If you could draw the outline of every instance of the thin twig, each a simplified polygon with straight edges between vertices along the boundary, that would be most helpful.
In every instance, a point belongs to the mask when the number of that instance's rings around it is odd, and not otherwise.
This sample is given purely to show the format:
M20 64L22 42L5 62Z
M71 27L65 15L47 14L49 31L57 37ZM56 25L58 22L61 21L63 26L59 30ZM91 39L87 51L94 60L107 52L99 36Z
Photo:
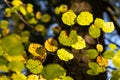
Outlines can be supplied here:
M14 10L15 14L17 14L19 17L24 23L32 28L34 27L28 23L16 10ZM12 6L8 4L10 3L6 0L3 1L7 4L8 8L9 6L12 10L14 8L10 7Z

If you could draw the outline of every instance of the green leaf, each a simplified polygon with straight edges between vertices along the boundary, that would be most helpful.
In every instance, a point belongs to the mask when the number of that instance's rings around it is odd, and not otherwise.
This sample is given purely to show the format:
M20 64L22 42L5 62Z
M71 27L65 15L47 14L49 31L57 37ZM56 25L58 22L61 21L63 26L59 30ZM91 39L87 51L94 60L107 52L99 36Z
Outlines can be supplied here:
M109 59L110 59L115 56L113 55L115 54L113 50L107 50L103 53L103 57Z
M90 49L88 50L87 50L86 54L88 58L93 59L94 59L98 56L98 52L94 49Z
M37 60L29 59L26 64L26 66L30 71L30 72L34 74L38 74L42 72L43 68L43 66L41 62L39 61L41 60Z
M102 73L106 71L106 68L104 67L98 67L97 70L98 72Z
M87 74L94 76L99 74L100 73L95 70L91 69L89 70L87 70Z
M61 60L68 61L74 58L73 54L71 54L69 50L62 48L57 51L57 55Z
M19 36L16 34L12 34L8 36L7 36L2 39L2 45L4 50L11 56L17 56L21 54L24 50L24 48L21 41Z
M53 80L54 78L58 78L62 75L66 73L66 70L65 72L64 67L63 69L60 65L56 64L49 64L45 66L42 72L43 77L49 80Z
M60 35L59 35L58 39L60 43L61 44L67 46L71 46L71 45L76 43L77 41L77 34L76 30L72 30L68 35L67 32L68 31L61 31Z
M5 58L1 57L0 58L0 65L6 65L8 62Z
M8 66L9 69L16 72L20 72L25 68L23 63L19 61L13 61L9 63Z
M111 43L111 44L108 45L109 48L113 50L114 50L118 47L116 45Z
M63 80L74 80L74 79L68 76L67 76L62 79Z
M89 62L88 64L89 68L94 69L96 69L100 66L95 62Z
M100 29L101 28L96 27L93 23L89 28L89 32L90 36L94 37L92 38L96 38L100 37L101 32Z

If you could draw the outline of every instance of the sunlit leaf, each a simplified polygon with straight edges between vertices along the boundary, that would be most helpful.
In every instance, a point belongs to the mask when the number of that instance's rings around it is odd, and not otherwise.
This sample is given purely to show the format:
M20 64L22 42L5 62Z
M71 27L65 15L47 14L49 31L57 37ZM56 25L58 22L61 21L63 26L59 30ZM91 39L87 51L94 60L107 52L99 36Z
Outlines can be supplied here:
M105 67L109 66L108 65L108 59L105 58L101 56L98 56L97 58L97 62L100 66Z
M85 48L86 46L85 40L80 36L77 36L77 42L76 43L71 45L72 47L73 48L77 50L79 50Z
M41 18L41 21L46 23L50 21L51 20L51 16L48 14L43 14Z
M27 5L27 12L31 13L32 11L33 13L33 5L29 3Z
M57 51L57 55L61 60L68 61L74 58L73 54L69 53L71 52L66 49L62 48Z
M42 15L40 11L39 10L36 14L36 19L41 19Z
M107 33L112 33L110 32L114 31L115 28L113 22L105 22L104 24L104 28L103 26L102 30Z
M19 36L16 34L12 34L8 36L7 36L2 39L2 44L4 49L9 55L13 56L17 56L23 53L24 49L24 48L21 41Z
M21 13L24 15L28 14L27 13L24 7L23 6L19 6L21 7L19 8Z
M13 61L9 63L8 66L9 69L16 72L20 72L25 68L23 63L19 61Z
M49 80L54 80L52 79L57 78L67 72L64 70L65 69L60 66L61 65L55 64L49 64L45 66L42 72L43 77Z
M31 24L37 24L38 21L37 21L34 17L30 19L27 21Z
M97 70L98 72L102 73L106 71L106 68L104 67L98 67Z
M43 68L43 66L40 60L37 60L29 59L26 64L26 66L30 71L30 72L34 74L38 74L42 72Z
M23 4L21 0L13 0L12 3L13 6L16 7L17 7Z
M71 46L71 45L76 43L77 41L77 34L76 30L72 30L68 35L67 32L68 31L61 31L60 35L59 35L58 39L60 43L61 44L67 46Z
M26 76L24 74L20 73L13 73L11 77L12 79L13 80L26 80Z
M94 22L95 26L99 28L103 28L104 26L104 20L100 18L96 18Z
M90 25L93 21L93 16L90 12L84 11L80 13L77 18L77 22L78 24L83 26L88 25Z
M115 67L120 67L120 50L118 50L116 54L112 59L112 63L113 63Z
M113 55L115 54L113 50L107 50L103 53L103 57L109 59L110 59L115 56Z
M68 10L68 6L64 4L62 4L61 6L60 4L59 10L60 8L60 12L64 13L65 12Z
M50 38L46 40L44 44L45 44L45 48L50 52L55 52L58 48L58 43L55 39L51 38Z
M87 50L86 54L88 58L93 59L94 59L98 56L98 52L94 49L90 49L88 50Z
M77 16L76 15L72 10L70 10L62 14L62 19L63 23L70 26L75 24L75 20Z
M98 44L97 43L96 48L98 52L102 52L103 50L103 45L102 44Z
M113 50L114 50L118 47L114 44L112 43L108 45L109 48Z
M38 75L30 74L32 75L28 75L26 80L39 80L39 76Z
M93 24L89 27L89 32L90 36L94 37L92 38L96 38L100 37L101 32L100 29Z
M44 61L47 55L46 53L46 49L41 45L37 43L31 43L29 46L28 51L34 56L42 61Z
M5 75L1 75L0 78L0 80L10 80L10 78Z

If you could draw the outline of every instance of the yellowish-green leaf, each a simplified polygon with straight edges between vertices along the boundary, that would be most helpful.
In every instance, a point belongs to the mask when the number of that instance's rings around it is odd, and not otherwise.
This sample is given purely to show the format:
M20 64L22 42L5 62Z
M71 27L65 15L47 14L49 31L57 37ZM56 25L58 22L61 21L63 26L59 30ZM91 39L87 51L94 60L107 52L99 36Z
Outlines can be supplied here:
M115 54L113 50L107 50L103 53L103 57L109 59L110 59L115 56L113 55Z
M34 74L38 74L42 72L43 68L43 66L40 60L37 60L29 59L26 64L26 66L30 71L30 72Z
M94 22L95 26L97 26L99 28L103 28L104 26L104 20L100 18L96 18Z
M108 45L109 48L113 50L114 50L118 47L114 44L112 43Z
M87 74L94 76L99 74L100 73L95 70L91 69L89 70L87 70Z
M120 50L118 50L116 54L112 59L112 64L113 62L114 66L120 68Z
M5 16L7 17L11 17L11 9L9 8L5 8Z
M4 29L7 28L8 28L8 21L6 20L2 20L0 23L0 28Z
M39 32L41 32L45 30L45 29L44 25L40 24L39 24L35 26L35 30Z
M23 53L24 49L24 48L20 39L20 38L21 37L16 34L11 34L11 35L4 37L2 40L3 49L10 55L13 56L17 56Z
M51 20L51 16L48 14L43 14L41 18L41 21L46 23L50 21Z
M10 78L5 75L1 75L0 78L0 80L10 80Z
M63 23L70 26L75 24L75 20L77 16L76 15L72 10L70 10L62 14L62 19Z
M71 77L67 76L62 79L63 80L75 80Z
M27 21L31 24L37 24L38 21L37 21L34 17L30 19Z
M100 29L93 24L89 27L89 32L90 36L94 37L92 38L96 38L100 37L101 32Z
M105 22L104 24L104 28L103 26L102 30L107 33L112 33L110 32L114 31L115 28L113 22Z
M71 54L69 50L62 48L57 51L57 55L61 60L68 61L74 58L73 54Z
M87 50L86 54L88 58L93 59L94 59L98 56L98 52L94 49L90 49L88 50Z
M77 34L76 30L72 30L68 35L67 32L68 31L61 31L60 35L59 35L58 39L60 43L61 44L67 46L71 46L71 45L76 43L77 41Z
M54 14L58 14L56 15L60 14L60 8L58 7L56 7L54 12L56 13Z
M85 40L80 36L77 36L77 42L76 43L71 45L71 47L77 50L79 50L85 48L86 46Z
M33 11L33 5L29 3L27 4L27 8L26 8L28 13L34 12Z
M66 73L67 72L63 69L65 68L63 68L58 64L49 64L45 66L42 72L43 77L47 79L48 80L52 80L56 78L58 78L62 75Z
M41 19L42 15L40 11L39 10L36 14L36 19Z
M96 69L100 66L95 62L89 62L88 64L89 68L94 69Z
M89 25L93 22L93 15L91 13L87 11L84 11L80 13L77 18L77 23L82 26Z
M7 66L5 65L0 65L0 71L4 72L8 72L9 71ZM1 80L1 79L0 78L0 80Z
M19 61L13 61L9 63L8 66L9 69L16 72L20 72L25 68L23 63Z
M21 0L13 0L12 3L13 6L16 7L17 7L23 4Z

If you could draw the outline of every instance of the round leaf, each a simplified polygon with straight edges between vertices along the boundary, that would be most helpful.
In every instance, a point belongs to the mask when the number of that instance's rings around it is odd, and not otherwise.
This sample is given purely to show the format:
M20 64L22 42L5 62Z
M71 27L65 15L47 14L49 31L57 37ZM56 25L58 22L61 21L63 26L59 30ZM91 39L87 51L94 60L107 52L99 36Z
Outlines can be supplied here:
M63 69L60 65L56 64L49 64L45 66L42 72L43 77L49 80L54 80L52 79L58 78L62 75L66 73L66 70L65 72L64 67Z
M110 59L115 56L113 55L115 54L113 50L107 50L103 53L103 57L109 59Z
M61 48L61 50L60 48L57 52L57 55L61 60L68 61L74 58L73 54L69 53L71 52L66 49Z
M93 59L94 59L98 56L98 52L94 49L89 49L89 51L88 49L86 53L88 54L86 54L88 58Z
M90 36L94 37L92 38L96 38L100 37L101 32L100 29L93 24L89 27L89 32Z

